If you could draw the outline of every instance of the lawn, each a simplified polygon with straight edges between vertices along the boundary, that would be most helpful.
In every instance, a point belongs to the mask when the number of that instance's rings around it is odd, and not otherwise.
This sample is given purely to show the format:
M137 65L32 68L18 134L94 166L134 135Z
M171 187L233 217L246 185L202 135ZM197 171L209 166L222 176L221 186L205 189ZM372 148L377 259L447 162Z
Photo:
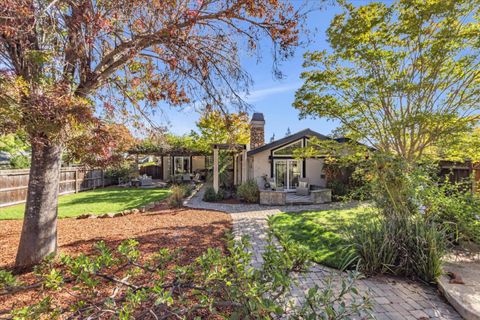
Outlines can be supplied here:
M61 218L74 217L86 213L102 214L111 212L115 212L135 208L153 201L161 201L169 196L171 190L165 189L154 189L108 187L106 188L98 189L82 192L75 194L64 195L59 197L59 212L58 216ZM25 205L22 204L0 209L0 220L23 219Z
M277 235L286 236L299 243L308 247L312 250L314 257L314 261L324 265L336 268L341 268L346 252L344 248L348 243L347 232L352 223L360 222L364 219L372 217L376 215L376 210L370 206L365 204L361 204L353 208L343 208L332 210L301 212L303 213L281 213L271 217L272 226Z

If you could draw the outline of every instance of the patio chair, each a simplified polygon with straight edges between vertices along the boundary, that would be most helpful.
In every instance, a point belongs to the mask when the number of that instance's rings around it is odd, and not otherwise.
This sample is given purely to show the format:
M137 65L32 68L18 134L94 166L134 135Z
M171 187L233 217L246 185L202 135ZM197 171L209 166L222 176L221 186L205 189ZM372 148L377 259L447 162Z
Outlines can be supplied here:
M182 177L182 182L190 182L192 181L191 176L190 174L183 174Z
M299 178L298 181L298 185L296 189L296 195L304 196L308 196L309 194L310 188L309 179L307 178Z

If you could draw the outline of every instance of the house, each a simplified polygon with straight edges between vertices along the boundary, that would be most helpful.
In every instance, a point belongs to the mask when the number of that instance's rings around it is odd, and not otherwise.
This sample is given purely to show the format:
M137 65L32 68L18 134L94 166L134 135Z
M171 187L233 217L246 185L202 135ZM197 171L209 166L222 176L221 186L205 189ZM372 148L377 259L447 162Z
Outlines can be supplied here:
M324 159L318 158L296 159L293 155L294 150L308 145L310 138L315 137L321 140L328 140L333 139L310 129L306 129L269 143L265 143L265 121L263 113L254 113L251 120L250 137L250 143L244 155L238 154L235 159L235 183L239 184L247 179L255 179L261 190L264 189L265 181L274 181L277 189L282 189L288 191L294 191L299 184L299 178L308 178L311 188L325 188L327 183L324 171ZM241 170L244 164L246 158L246 170ZM339 142L345 142L345 139L335 139ZM242 173L246 171L247 176L243 178Z

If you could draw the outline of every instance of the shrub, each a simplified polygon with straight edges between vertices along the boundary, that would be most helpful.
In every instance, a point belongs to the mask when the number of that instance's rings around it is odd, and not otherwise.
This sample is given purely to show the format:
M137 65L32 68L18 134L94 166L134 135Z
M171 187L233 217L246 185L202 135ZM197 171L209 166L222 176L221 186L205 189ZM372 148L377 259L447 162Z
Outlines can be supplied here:
M431 185L422 191L422 201L426 216L433 221L444 226L447 232L449 240L456 244L465 241L471 241L480 244L480 199L477 195L473 194L469 191L464 191L462 187L448 183L444 183L440 185Z
M164 248L148 257L138 249L138 241L128 240L121 243L114 251L101 242L96 245L96 253L90 256L82 254L75 257L63 256L57 261L48 261L38 268L35 273L37 290L43 294L35 295L30 305L9 311L9 318L20 319L91 318L111 317L117 319L140 319L152 316L159 319L175 318L183 319L209 318L214 315L220 318L241 319L282 319L291 314L294 319L316 319L328 314L328 319L346 319L364 314L370 310L368 297L358 293L354 286L354 276L343 281L340 289L333 281L327 282L325 289L313 288L307 295L307 304L296 305L288 299L290 290L296 283L296 277L291 277L292 271L305 271L308 264L304 259L308 255L301 246L288 242L281 248L274 244L270 232L263 255L264 263L257 269L251 268L252 260L251 244L245 237L236 242L231 236L227 240L227 254L218 248L210 248L193 262L180 265L179 251L172 252ZM55 294L64 288L77 294L69 296L69 306L65 309L63 300L54 298ZM14 293L22 287L8 287L5 294ZM8 283L15 285L15 279L9 279Z
M220 201L226 198L226 194L224 190L222 189L218 189L220 190L216 193L213 187L207 187L203 197L203 201L210 202Z
M362 222L352 228L349 237L352 244L348 247L353 249L353 253L345 260L345 266L351 266L357 263L357 267L363 272L370 274L381 273L389 273L407 276L416 276L428 282L433 282L441 273L441 259L446 251L446 243L443 231L439 230L439 226L417 215L409 218L389 218L383 217L376 220Z
M259 189L257 184L255 180L251 179L250 179L240 185L237 189L237 194L239 198L248 203L257 203L259 200Z
M171 189L172 193L169 199L169 204L173 207L179 207L183 205L183 200L184 198L189 196L192 192L193 191L191 186L187 185L174 185Z
M217 196L215 191L213 187L210 186L206 188L203 198L203 201L210 202L214 202L217 200Z
M225 199L226 197L226 193L224 189L220 188L216 195L216 201L220 201Z

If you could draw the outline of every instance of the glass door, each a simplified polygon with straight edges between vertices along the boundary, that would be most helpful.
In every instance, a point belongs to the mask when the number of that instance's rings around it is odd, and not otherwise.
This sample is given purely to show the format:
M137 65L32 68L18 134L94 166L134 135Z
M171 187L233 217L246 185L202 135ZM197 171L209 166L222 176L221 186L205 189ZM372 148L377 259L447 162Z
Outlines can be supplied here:
M284 189L288 185L287 180L287 164L286 160L274 160L274 168L275 180L276 188L279 189Z
M298 181L301 176L302 172L302 164L301 160L283 160L275 159L274 162L274 174L276 186L279 189L290 190L294 190L298 185Z
M297 188L299 181L300 176L301 178L301 161L299 160L287 160L288 164L288 189L292 190Z

